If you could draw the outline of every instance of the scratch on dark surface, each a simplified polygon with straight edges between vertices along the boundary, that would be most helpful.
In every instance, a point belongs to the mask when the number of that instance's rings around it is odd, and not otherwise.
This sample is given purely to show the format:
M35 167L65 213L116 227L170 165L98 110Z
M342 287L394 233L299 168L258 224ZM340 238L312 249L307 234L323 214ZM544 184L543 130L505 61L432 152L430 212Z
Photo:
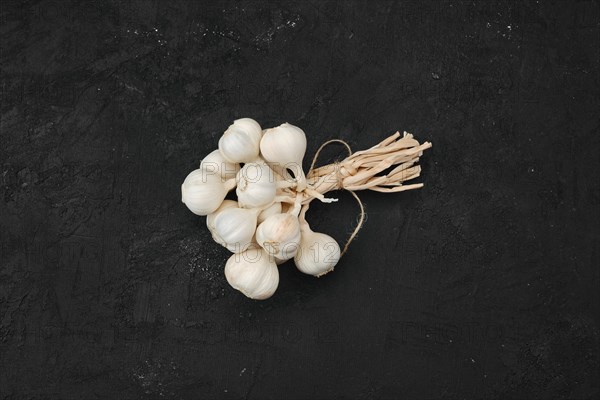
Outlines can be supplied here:
M260 355L256 365L252 372L252 379L250 384L244 396L244 400L249 400L252 393L255 387L262 379L263 378L259 376L263 361L263 359L262 355Z
M406 216L405 221L403 225L403 229L398 231L397 239L396 239L394 248L398 248L402 242L403 244L403 248L408 242L408 237L410 230L412 218L412 212L408 212Z

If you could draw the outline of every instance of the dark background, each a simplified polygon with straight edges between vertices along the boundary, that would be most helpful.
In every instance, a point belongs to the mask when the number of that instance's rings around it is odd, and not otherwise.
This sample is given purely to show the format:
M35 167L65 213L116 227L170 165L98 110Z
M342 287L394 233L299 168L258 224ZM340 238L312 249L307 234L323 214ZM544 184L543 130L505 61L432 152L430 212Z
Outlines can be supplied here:
M4 1L1 6L1 140L0 399L310 399L481 398L598 398L599 296L599 1L507 1L299 2L103 1ZM280 266L280 286L274 297L264 302L251 301L229 287L222 272L229 253L211 240L203 219L192 215L180 201L180 184L201 158L216 147L219 136L235 118L250 116L267 128L287 121L303 128L308 136L307 160L324 140L342 137L356 150L370 147L397 130L406 130L435 145L422 158L424 189L400 194L361 193L369 220L333 273L319 280L299 273L291 263ZM357 208L349 194L339 193L339 204L313 206L308 216L315 229L329 233L343 243L356 222ZM335 160L342 150L329 149L322 162Z

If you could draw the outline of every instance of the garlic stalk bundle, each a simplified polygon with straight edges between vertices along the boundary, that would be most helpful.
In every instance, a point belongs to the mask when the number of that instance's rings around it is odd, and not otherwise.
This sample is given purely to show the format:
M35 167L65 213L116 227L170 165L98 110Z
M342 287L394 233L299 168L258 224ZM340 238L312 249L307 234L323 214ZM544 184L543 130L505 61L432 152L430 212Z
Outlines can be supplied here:
M257 122L249 118L241 118L234 121L220 138L218 148L203 159L199 168L188 175L181 186L182 201L194 214L207 216L206 224L214 240L234 253L225 264L225 275L230 285L252 299L266 299L273 295L279 284L278 265L292 259L300 272L318 277L332 271L357 235L366 219L364 205L356 192L363 190L391 193L421 188L423 183L405 183L420 176L421 168L418 162L424 151L433 145L429 142L420 143L410 134L397 132L367 150L355 151L343 140L331 139L322 144L313 157L310 168L305 175L302 165L307 146L305 133L302 129L287 123L263 131ZM338 201L324 195L335 190L347 190L359 205L358 222L341 250L335 239L326 234L313 231L306 220L306 213L311 202L316 199L324 203ZM327 165L315 166L323 148L334 143L342 144L348 152L348 157ZM225 200L226 194L236 187L236 200Z
M276 214L269 217L259 225L256 231L256 240L261 247L266 250L268 254L283 261L290 259L295 255L299 248L301 235L298 217L290 213L284 214Z
M262 300L271 297L277 289L279 281L279 276L278 269L273 259L261 248L252 248L237 254L233 254L228 260L225 266L225 275L228 282L234 289L238 290L248 297L253 299Z
M306 210L308 209L308 205L303 207L300 219L301 238L300 247L294 258L295 266L303 273L319 277L332 271L339 260L341 253L340 248L336 240L327 234L312 231L305 217Z
M222 179L227 180L236 178L237 174L241 168L239 164L230 162L225 159L222 155L218 149L210 153L202 160L200 164L200 168L205 170L208 172L213 171L220 175Z
M277 127L265 130L262 138L260 142L260 148L261 154L266 161L270 163L277 164L277 168L289 169L293 172L295 180L297 184L296 190L301 193L306 187L306 178L302 167L302 163L306 150L307 145L306 136L303 130L295 126L288 123L284 123Z
M257 217L261 209L247 209L232 207L218 212L211 220L209 229L215 241L234 253L239 253L246 250L251 245L256 230L257 222Z
M259 215L257 221L259 224L266 220L269 216L282 213L282 206L281 202L274 202L273 204L261 211Z
M227 160L234 163L245 163L253 161L259 156L260 147L260 143L262 136L262 130L260 126L255 120L248 118L243 118L234 121L224 133L220 139L218 144L219 150L223 157Z
M241 208L252 208L263 207L273 202L275 198L277 188L273 171L264 161L250 162L244 165L237 175L237 186L236 193L238 197L238 202Z
M186 178L181 186L182 202L196 215L204 216L213 212L221 205L228 192L235 187L235 180L233 179L223 182L221 176L215 172L208 171L202 168L200 168L191 172Z

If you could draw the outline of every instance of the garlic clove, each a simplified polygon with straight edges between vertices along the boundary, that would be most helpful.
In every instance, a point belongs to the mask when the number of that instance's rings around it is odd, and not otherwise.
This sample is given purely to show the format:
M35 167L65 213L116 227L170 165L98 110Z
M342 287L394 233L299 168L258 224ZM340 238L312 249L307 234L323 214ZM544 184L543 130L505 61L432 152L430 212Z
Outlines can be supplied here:
M341 257L341 253L339 245L335 239L330 236L323 233L314 232L310 227L306 219L306 213L309 207L309 203L303 206L299 216L301 235L300 247L294 257L294 261L297 268L303 273L319 277L332 271Z
M182 202L195 214L203 216L207 215L215 211L222 203L229 190L235 187L235 180L231 180L223 182L221 177L215 172L206 170L202 168L193 171L186 177L181 187L182 197Z
M275 168L279 171L289 169L293 172L297 185L297 191L303 191L306 187L306 179L302 167L302 163L306 150L307 145L306 136L302 129L288 123L284 123L277 127L268 129L264 131L260 144L260 151L262 156L266 161L277 165Z
M206 222L207 227L211 233L212 235L212 229L214 225L214 219L220 212L225 210L226 209L231 208L238 207L238 203L234 200L224 200L219 208L212 213L207 215Z
M288 123L284 123L279 126L265 130L260 143L260 150L263 158L267 161L277 163L284 166L288 163L300 161L301 162L305 154L307 145L306 136L302 129Z
M237 184L236 193L238 197L238 202L241 208L260 208L272 203L275 198L277 188L275 178L273 172L267 164L262 162L252 162L245 164L237 175Z
M245 251L252 243L256 228L259 210L255 209L251 210L234 207L223 209L219 212L211 219L209 228L215 241L225 247L232 252L237 253Z
M340 258L340 248L337 242L331 236L321 233L311 231L307 231L303 229L301 242L298 251L294 257L294 262L297 268L303 273L319 277L332 271Z
M234 289L238 290L248 297L253 299L260 300L266 299L272 296L278 287L279 279L279 275L277 267L272 258L262 249L249 249L238 254L232 255L228 260L225 266L225 276L228 282Z
M237 174L241 168L239 164L230 162L226 160L218 149L210 153L201 161L200 166L201 170L203 168L208 171L213 171L220 175L222 179L227 180L235 178Z
M262 210L258 216L257 222L260 224L261 223L269 217L269 216L282 213L282 203L280 202L274 202L273 204L266 208Z
M268 254L283 260L287 260L294 257L300 245L301 234L298 218L294 215L286 213L287 214L276 214L269 217L259 225L256 231L256 240L261 247L266 250Z
M230 162L235 163L245 163L253 161L258 157L260 150L260 143L262 136L262 130L259 124L251 118L243 118L234 121L224 133L220 139L218 145L221 155Z

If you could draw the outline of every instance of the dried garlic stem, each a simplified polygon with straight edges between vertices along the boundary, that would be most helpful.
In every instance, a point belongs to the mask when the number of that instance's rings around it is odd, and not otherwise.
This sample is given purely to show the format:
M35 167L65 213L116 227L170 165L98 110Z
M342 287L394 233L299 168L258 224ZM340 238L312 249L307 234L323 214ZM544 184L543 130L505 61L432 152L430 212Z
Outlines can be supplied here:
M415 165L425 150L431 147L431 143L427 142L421 144L413 138L412 134L406 133L401 137L399 131L369 149L352 153L345 159L339 162L315 168L316 161L323 147L332 143L342 143L350 153L352 151L345 142L338 140L332 140L324 143L317 152L307 175L308 187L304 192L308 195L303 200L304 205L316 198L324 202L330 202L334 199L328 199L323 196L327 192L340 189L344 189L352 191L363 190L372 190L380 192L396 192L420 188L422 184L403 185L403 182L416 178L420 175L420 166ZM396 167L384 175L377 175L394 166Z
M390 193L416 189L423 187L422 183L404 185L403 182L416 178L420 175L421 169L419 165L415 165L424 151L432 146L430 142L419 143L406 131L400 139L400 133L396 132L375 146L368 149L352 153L350 147L346 142L336 139L325 142L316 152L306 177L308 186L297 192L295 188L284 189L287 203L291 200L294 192L298 193L289 212L297 215L300 210L303 219L310 202L315 199L328 203L338 200L324 197L324 194L330 191L342 189L347 190L356 200L360 208L359 221L341 252L341 256L347 251L350 244L356 236L364 223L365 215L364 206L355 191L362 190L369 190L386 193ZM315 168L316 162L323 148L331 143L342 143L348 151L349 156L342 161ZM391 168L387 174L377 175Z

